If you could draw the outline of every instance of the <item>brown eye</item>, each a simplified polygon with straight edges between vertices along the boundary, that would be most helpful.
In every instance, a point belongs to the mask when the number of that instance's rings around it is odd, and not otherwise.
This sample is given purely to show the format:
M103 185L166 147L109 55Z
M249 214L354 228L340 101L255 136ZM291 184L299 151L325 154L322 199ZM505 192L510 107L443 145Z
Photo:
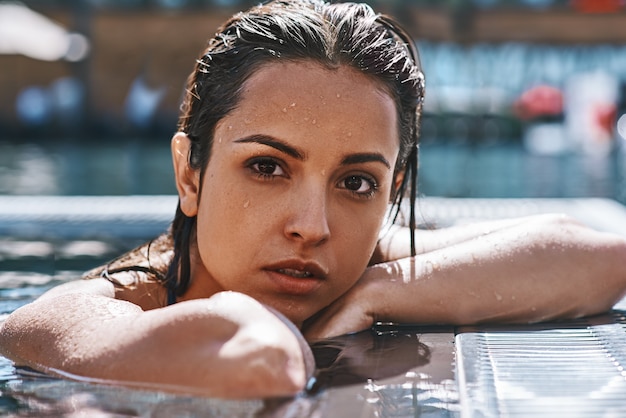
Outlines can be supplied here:
M344 184L345 184L345 188L352 191L357 191L361 188L363 183L363 179L361 177L355 176L349 176L349 177L345 179Z
M377 192L378 188L377 182L372 178L368 176L362 175L349 175L339 182L338 187L346 190L350 192L354 195L361 198L368 198L373 196Z
M277 166L277 164L271 161L263 161L265 162L261 162L257 163L257 169L260 173L265 174L271 175L274 174Z
M286 173L281 164L281 163L272 158L264 157L259 158L255 158L247 163L247 167L256 175L263 178L267 179L271 179L277 177L286 177Z

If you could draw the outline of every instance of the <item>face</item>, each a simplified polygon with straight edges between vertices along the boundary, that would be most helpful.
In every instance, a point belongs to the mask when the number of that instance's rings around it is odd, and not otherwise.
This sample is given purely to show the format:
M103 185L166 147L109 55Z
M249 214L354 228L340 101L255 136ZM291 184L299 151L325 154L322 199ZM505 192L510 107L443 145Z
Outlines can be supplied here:
M206 297L222 289L245 293L278 310L298 324L331 303L350 288L364 271L374 250L394 182L393 171L399 149L398 124L393 100L376 81L349 67L329 69L312 62L271 63L256 71L246 83L238 106L216 125L211 157L200 185L199 172L191 172L186 165L188 143L184 134L177 134L172 143L182 211L188 216L197 216L197 254L193 263L191 287L185 298Z

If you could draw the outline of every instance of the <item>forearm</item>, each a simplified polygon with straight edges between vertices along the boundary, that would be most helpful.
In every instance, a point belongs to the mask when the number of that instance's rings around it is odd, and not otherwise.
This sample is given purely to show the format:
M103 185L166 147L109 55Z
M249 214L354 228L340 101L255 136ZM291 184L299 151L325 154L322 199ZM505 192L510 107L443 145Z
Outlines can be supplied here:
M622 297L626 283L626 272L622 267L622 261L626 255L626 245L622 238L589 230L567 219L545 218L537 222L519 224L410 259L406 259L370 268L364 277L364 283L372 288L367 292L373 295L372 316L378 319L402 322L467 324L481 322L530 322L595 314L607 310Z
M556 216L548 213L548 215L537 215L525 217L485 221L436 229L416 229L416 254L422 254L465 242L479 237L540 220ZM410 257L410 231L408 227L393 226L380 240L374 257L371 264L375 264Z
M3 353L17 362L49 372L137 387L154 388L228 398L244 398L293 395L304 387L307 378L306 355L296 335L277 317L244 295L220 294L213 298L180 303L167 308L143 312L132 304L100 296L69 294L44 299L21 308L8 318L0 331L0 345ZM64 308L59 312L61 306L72 306L71 312ZM237 306L245 306L247 312L243 313Z
M626 271L623 267L623 261L626 257L626 242L622 237L593 231L565 217L544 216L504 228L411 258L406 258L369 267L356 285L309 323L305 332L308 339L314 340L366 329L376 321L428 324L473 324L483 322L534 322L560 318L573 318L607 311L623 296L626 288Z

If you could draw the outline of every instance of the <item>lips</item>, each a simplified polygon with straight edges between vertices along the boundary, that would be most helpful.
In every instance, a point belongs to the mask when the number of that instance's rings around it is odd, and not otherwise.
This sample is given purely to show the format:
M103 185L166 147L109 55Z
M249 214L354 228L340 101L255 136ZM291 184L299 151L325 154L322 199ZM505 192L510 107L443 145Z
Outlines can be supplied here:
M304 271L292 269L278 269L277 271L282 274L283 274L294 277L295 278L309 278L314 277L314 274L308 271Z
M325 269L315 262L309 262L297 260L287 260L269 266L264 269L268 274L272 282L277 288L278 292L296 295L305 295L311 293L317 289L327 277L327 273Z

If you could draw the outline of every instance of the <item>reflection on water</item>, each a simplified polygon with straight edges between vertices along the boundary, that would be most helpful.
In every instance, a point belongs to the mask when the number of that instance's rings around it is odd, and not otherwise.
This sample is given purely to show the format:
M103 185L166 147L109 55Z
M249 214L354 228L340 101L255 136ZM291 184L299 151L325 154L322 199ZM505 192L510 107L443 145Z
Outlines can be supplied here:
M366 388L370 393L366 400L376 412L376 417L455 417L459 414L457 385L455 381L449 380L436 385L429 381L428 376L408 372L406 383L399 385L377 385L370 383Z
M293 399L270 400L229 401L191 396L184 396L155 391L139 390L53 378L29 369L15 368L12 362L0 356L0 416L119 416L165 417L178 416L245 417L319 417L342 416L377 417L458 417L458 393L454 379L453 331L449 329L419 328L386 326L375 332L363 332L331 339L313 346L318 368L306 392ZM79 277L80 272L100 263L121 249L117 243L89 241L48 242L0 240L0 321L17 308L32 301L52 286ZM21 253L29 248L39 249L29 256ZM35 266L37 271L28 270L28 266ZM20 253L25 261L19 264ZM58 257L55 263L48 263Z
M98 142L60 141L25 144L0 142L0 194L34 195L121 195L144 194L173 194L175 190L169 146L169 139L163 140L155 139L154 142L142 141L110 141Z
M253 417L264 408L263 402L258 400L246 401L228 401L173 395L165 393L124 389L116 387L80 383L46 377L26 371L8 376L4 373L5 365L1 363L3 380L0 384L1 395L0 400L0 412L4 416L87 416L160 417L186 416L235 417Z
M57 173L55 160L53 156L46 153L39 147L31 145L26 145L17 152L6 147L8 146L0 147L0 193L4 193L11 194L17 191L22 194L58 194L60 190L57 180Z
M619 151L607 156L587 155L572 153L551 156L531 154L523 150L522 146L515 144L488 144L462 147L452 144L425 144L420 150L420 189L423 194L430 196L504 198L591 197L611 198L626 204L625 186L626 172L626 153Z

